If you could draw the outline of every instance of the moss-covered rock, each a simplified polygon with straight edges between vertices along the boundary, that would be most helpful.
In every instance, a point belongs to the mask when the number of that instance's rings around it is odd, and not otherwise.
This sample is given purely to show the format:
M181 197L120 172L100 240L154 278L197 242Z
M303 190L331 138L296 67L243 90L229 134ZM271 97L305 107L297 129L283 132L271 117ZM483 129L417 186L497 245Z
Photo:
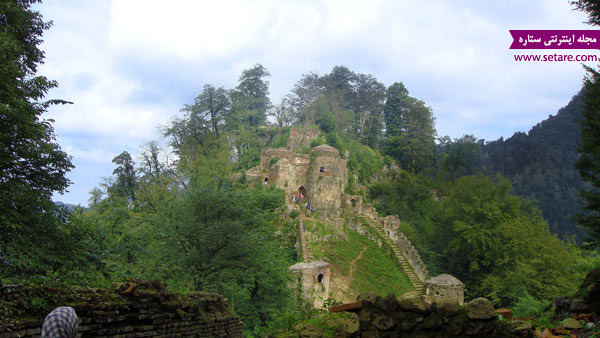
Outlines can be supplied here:
M485 298L480 297L473 300L465 305L467 316L471 319L488 319L496 317L496 314L493 306L489 300Z

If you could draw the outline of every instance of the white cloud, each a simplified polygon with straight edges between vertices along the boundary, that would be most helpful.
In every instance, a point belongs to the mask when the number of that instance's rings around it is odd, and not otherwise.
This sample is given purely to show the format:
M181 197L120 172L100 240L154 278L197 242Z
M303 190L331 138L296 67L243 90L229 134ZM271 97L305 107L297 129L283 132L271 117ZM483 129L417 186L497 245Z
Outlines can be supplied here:
M397 81L403 81L412 94L434 108L439 134L455 137L470 134L491 139L526 130L564 105L579 90L584 72L577 63L519 63L514 61L509 29L590 29L582 23L587 18L581 13L572 11L567 1L506 1L499 3L475 1L389 1L383 0L315 1L173 1L141 0L119 1L102 0L90 2L49 1L37 6L45 17L56 23L45 35L46 64L39 69L42 74L59 81L60 87L48 95L74 101L75 105L54 107L47 116L56 119L55 127L60 141L82 167L94 165L103 166L102 172L112 172L110 160L124 149L135 152L142 143L158 136L157 125L166 123L184 103L189 103L205 83L233 88L241 71L260 61L270 70L272 100L276 101L288 91L304 72L329 72L334 65L345 65L356 72L371 73L387 85ZM78 170L72 178L78 191L87 191L100 180Z

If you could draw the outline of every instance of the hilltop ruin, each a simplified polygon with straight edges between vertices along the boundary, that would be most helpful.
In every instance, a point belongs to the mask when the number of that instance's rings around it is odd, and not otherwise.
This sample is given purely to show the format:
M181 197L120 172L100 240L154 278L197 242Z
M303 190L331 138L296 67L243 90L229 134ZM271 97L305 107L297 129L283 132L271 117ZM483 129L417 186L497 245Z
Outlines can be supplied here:
M426 299L445 298L455 299L462 305L464 296L462 283L450 275L442 275L431 278L418 252L409 240L400 230L400 219L396 216L379 217L377 212L371 204L364 202L362 196L345 194L345 190L349 179L356 180L348 175L347 162L350 153L346 151L342 159L337 148L324 144L310 147L319 136L319 130L315 128L299 129L291 128L287 147L262 149L260 166L249 169L246 173L246 180L257 182L266 187L271 185L284 190L287 208L292 210L317 212L325 222L336 227L347 227L375 241L380 247L385 246L388 252L408 277L415 290L412 295L424 295ZM314 260L301 216L299 233L301 238L302 261L289 268L298 278L304 298L317 308L321 308L325 299L329 298L331 271L328 263ZM451 287L446 285L448 280L452 280ZM367 228L374 230L375 234Z

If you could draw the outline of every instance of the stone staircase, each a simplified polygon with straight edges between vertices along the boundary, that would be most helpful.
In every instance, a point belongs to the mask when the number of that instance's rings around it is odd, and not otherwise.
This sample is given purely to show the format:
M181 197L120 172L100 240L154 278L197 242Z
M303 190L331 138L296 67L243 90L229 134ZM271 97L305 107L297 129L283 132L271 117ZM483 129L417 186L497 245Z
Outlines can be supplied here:
M299 218L299 227L301 241L303 260L303 262L312 262L314 261L314 257L310 243L308 243L306 236L305 227L303 221L303 217L302 213L300 213Z
M414 287L416 292L420 293L424 293L424 284L419 278L410 264L402 252L402 251L396 242L394 242L391 238L387 237L383 228L375 222L368 222L371 226L392 249L396 258L401 265L404 271L408 277L410 281Z

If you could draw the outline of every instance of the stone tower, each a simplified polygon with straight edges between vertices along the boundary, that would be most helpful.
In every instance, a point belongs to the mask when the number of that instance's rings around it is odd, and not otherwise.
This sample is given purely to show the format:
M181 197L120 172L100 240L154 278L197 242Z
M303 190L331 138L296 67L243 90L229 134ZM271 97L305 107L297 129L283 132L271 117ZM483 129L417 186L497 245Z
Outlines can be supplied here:
M312 207L318 211L322 211L325 215L332 216L337 215L341 206L341 197L344 191L348 176L346 160L340 158L339 151L335 148L326 144L323 144L311 149L310 156L311 160L307 180L308 185L307 194Z
M317 261L312 262L300 262L293 265L289 268L296 278L297 285L301 285L301 293L303 299L311 302L313 307L319 309L323 307L323 301L329 298L330 273L330 264L325 262Z

